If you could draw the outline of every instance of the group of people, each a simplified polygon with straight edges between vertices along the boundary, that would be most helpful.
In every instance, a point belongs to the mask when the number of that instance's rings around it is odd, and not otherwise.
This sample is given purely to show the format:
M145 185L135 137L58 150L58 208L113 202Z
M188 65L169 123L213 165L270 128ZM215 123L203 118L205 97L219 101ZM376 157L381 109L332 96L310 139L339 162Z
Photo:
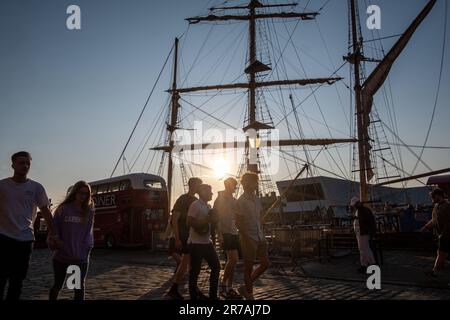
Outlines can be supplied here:
M241 296L248 300L253 300L253 283L263 274L270 264L266 239L263 232L263 223L262 206L256 193L258 186L258 176L253 173L245 173L240 180L244 193L237 200L234 196L238 183L234 178L229 178L224 181L224 190L220 191L212 207L208 203L212 198L213 194L211 186L203 183L200 178L191 178L188 183L189 191L177 199L173 207L169 223L170 243L169 253L177 260L177 266L172 285L166 294L173 299L184 299L179 290L179 286L183 281L185 274L189 273L189 294L191 300L213 300L218 298L220 282L220 293L226 298L231 299ZM197 284L203 260L207 262L210 269L209 290L209 297L202 293ZM244 285L240 285L237 292L233 287L233 281L240 248L244 264ZM222 248L225 252L227 260L220 280L220 263L214 244L215 235L217 235ZM254 268L257 261L258 266Z
M189 294L191 300L217 300L219 292L226 298L242 297L253 301L253 284L269 267L268 247L263 230L264 218L262 205L257 195L258 177L255 173L244 173L240 182L244 192L237 200L234 196L238 183L233 177L224 181L224 190L220 191L212 207L209 203L213 197L212 186L203 183L200 178L191 178L188 183L189 191L178 198L173 207L168 227L170 235L169 253L178 261L172 285L166 294L173 299L184 299L178 289L185 275L189 273ZM22 151L12 155L11 160L14 173L12 177L0 180L0 251L3 257L0 266L0 300L5 299L5 288L7 300L18 300L21 295L23 281L27 276L34 238L33 223L39 208L48 226L48 246L53 252L53 263L54 281L49 293L49 300L56 300L63 286L69 266L78 266L80 273L80 286L74 290L74 299L83 301L86 275L88 271L90 252L93 246L94 207L89 184L83 181L75 183L64 200L52 214L49 208L49 200L42 185L28 178L32 158L28 152ZM430 275L436 277L443 269L450 250L450 203L441 189L435 189L430 194L434 204L432 218L421 230L435 229L439 241L436 260ZM365 273L368 266L378 264L372 240L376 233L376 223L372 211L357 198L353 198L350 204L354 213L354 228L360 253L360 272ZM197 284L204 259L210 267L209 296L202 293ZM236 291L233 287L235 271L240 251L242 255L244 283ZM227 258L222 278L219 280L221 267L214 243L216 234Z
M80 271L79 287L74 290L74 300L84 300L84 286L88 268L90 252L93 245L93 235L94 207L92 202L90 185L83 181L76 182L64 200L57 208L53 214L49 208L49 201L45 190L42 185L28 178L32 158L28 152L22 151L12 155L11 159L14 172L12 177L0 180L0 251L2 255L0 266L0 300L20 300L23 282L27 276L34 238L33 229L33 222L39 208L48 226L48 244L53 253L53 263L54 281L49 293L49 300L56 300L63 286L69 266L77 266ZM5 296L6 285L8 288Z

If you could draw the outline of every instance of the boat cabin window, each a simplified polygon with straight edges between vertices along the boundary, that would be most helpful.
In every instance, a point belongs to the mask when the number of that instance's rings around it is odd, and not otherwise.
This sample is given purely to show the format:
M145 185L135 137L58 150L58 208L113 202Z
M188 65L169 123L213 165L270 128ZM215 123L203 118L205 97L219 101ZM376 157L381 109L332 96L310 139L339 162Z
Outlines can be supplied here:
M292 187L286 194L286 198L288 202L297 202L310 201L325 200L324 193L322 187L320 183L316 183L314 184L300 185Z

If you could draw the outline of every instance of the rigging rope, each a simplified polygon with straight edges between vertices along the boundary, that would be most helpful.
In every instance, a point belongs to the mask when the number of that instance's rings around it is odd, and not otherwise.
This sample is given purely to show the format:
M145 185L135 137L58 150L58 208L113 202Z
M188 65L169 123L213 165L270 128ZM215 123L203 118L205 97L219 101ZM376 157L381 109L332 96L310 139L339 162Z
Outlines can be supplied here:
M237 128L218 118L207 112L196 106L190 102L181 97L180 100L184 101L185 102L194 108L210 117L219 122L233 129L238 130Z
M308 164L316 168L339 178L347 181L351 181L350 179L344 176L341 176L337 174L336 173L323 168L319 166L313 162ZM280 152L285 154L293 158L295 160L289 160L292 161L296 161L296 160L300 161L304 163L307 163L307 161L291 154L287 152L280 149L281 150L275 150L274 148L274 152Z
M318 12L322 11L330 2L332 0L328 0L319 8Z
M153 133L157 127L162 133L164 130L164 122L162 122L160 126L153 126L151 132L149 133L145 142L142 146L142 147L139 153L135 158L129 170L129 172L130 174L132 170L139 159L141 155L147 146L150 139L153 135ZM165 108L161 108L161 110L156 119L160 119L163 113L164 109Z
M432 171L431 167L426 164L410 147L408 147L406 143L398 136L397 136L395 132L386 125L383 121L384 120L379 119L382 125L404 145L419 161L430 171Z
M445 11L444 18L445 16L443 38L441 58L440 64L440 68L438 84L431 119L427 131L426 137L418 159L411 173L414 174L423 155L426 146L428 142L435 116L439 99L443 72L444 61L446 50L447 23L448 13L448 0L445 0Z
M200 105L199 108L203 107L203 106L216 97L224 91L224 89L221 89L219 90L207 100ZM242 73L234 79L231 83L232 84L236 82L239 78L241 78L244 73ZM180 120L180 123L186 119L189 116L193 113L193 111L189 113L184 117Z
M320 84L306 97L297 105L293 108L293 110L288 113L285 117L287 117L293 113L296 110L313 95L317 90L323 86L324 86L324 84ZM345 61L339 68L330 75L330 77L334 76L338 72L349 62ZM275 126L277 127L283 120L284 122L284 116Z
M163 128L164 122L161 122L159 126L157 124L163 114L166 105L168 104L170 100L170 96L168 94L168 97L160 110L158 114L155 118L155 122L154 125L150 126L139 145L135 152L131 158L132 164L130 171L130 173L136 163L139 159L142 153L145 149L148 144L149 141L152 136L154 131L158 126Z
M129 142L130 142L139 123L147 107L151 97L158 83L165 68L174 48L174 45L172 45L171 49L167 57L166 58L162 68L158 75L158 76L145 103L135 124L119 157L110 176L110 178L112 178L128 146Z

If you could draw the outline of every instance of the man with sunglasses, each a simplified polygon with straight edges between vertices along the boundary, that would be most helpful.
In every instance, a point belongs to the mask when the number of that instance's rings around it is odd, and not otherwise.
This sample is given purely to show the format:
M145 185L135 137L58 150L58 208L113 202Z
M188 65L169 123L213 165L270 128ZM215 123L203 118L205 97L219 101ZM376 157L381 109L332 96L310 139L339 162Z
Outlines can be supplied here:
M33 223L36 217L38 207L46 220L52 244L58 242L54 232L51 213L48 208L49 202L45 190L42 185L32 180L27 178L28 173L31 165L31 157L28 152L22 151L16 153L11 157L14 173L12 177L0 180L0 251L3 257L0 266L0 300L3 300L6 285L8 282L8 288L6 300L16 300L20 299L23 281L27 275L34 237L33 228Z

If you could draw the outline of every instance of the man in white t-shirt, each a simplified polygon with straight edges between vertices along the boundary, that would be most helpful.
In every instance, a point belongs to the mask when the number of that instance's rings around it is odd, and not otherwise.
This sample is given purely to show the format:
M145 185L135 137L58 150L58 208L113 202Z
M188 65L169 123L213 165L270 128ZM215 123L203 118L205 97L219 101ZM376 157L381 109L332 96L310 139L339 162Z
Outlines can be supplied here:
M54 232L51 213L48 208L49 202L45 191L41 184L27 178L28 173L31 165L31 157L28 152L22 151L11 156L14 173L13 177L0 180L0 251L3 257L0 266L0 300L3 300L6 285L8 282L8 291L6 296L6 300L18 300L21 294L22 284L27 275L34 237L33 226L38 207L41 211L48 225L50 242L55 244L57 240Z
M213 301L217 299L218 284L220 272L220 263L218 257L211 239L211 230L210 223L217 223L217 216L211 212L211 207L207 204L212 198L212 190L210 185L202 184L198 187L198 192L200 199L191 204L187 216L187 225L190 227L189 232L188 244L190 249L191 260L190 261L191 267L189 275L189 291L191 300L197 300L204 297L198 290L197 283L203 259L206 260L211 270L210 276L209 299Z

